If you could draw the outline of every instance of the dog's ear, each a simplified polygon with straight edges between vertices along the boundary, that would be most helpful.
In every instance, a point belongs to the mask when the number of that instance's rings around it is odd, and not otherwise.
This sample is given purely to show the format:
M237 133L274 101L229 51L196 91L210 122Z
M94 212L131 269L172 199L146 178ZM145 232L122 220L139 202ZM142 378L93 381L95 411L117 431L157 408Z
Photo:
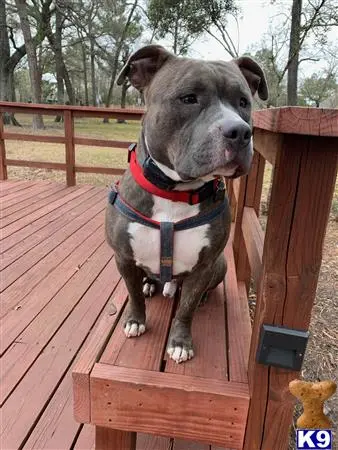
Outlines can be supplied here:
M121 85L126 77L128 77L132 85L137 89L141 91L148 85L155 74L170 57L174 56L160 45L149 45L144 47L143 47L130 56L127 62L121 71L117 78L117 84Z
M253 96L257 91L259 97L263 100L268 100L268 89L266 80L265 75L262 69L258 63L249 57L243 56L233 61L238 65L238 66L246 80L248 84Z

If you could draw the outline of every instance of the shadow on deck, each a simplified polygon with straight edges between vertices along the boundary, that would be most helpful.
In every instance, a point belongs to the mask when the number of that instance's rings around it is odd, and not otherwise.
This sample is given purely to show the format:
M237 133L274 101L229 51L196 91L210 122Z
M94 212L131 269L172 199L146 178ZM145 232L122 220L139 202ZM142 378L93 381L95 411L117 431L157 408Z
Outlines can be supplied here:
M99 362L113 364L117 366L142 368L142 363L154 370L230 381L234 380L247 386L246 371L250 338L248 333L239 339L236 334L241 328L241 321L248 320L245 286L237 285L232 250L227 248L228 270L227 296L239 298L228 306L224 300L224 285L220 285L212 294L207 308L200 308L194 321L196 358L184 365L176 365L165 360L165 345L175 304L158 296L148 302L148 331L140 341L124 339L120 322L127 299L127 292L115 265L113 252L104 241L104 212L106 201L106 189L89 186L68 187L50 182L5 181L0 184L1 206L1 335L1 386L0 401L2 408L1 448L5 450L14 449L94 449L94 426L77 424L73 417L72 371L80 356L92 351L104 339L112 335ZM137 440L137 450L217 450L214 446L139 434ZM132 361L128 359L136 344L138 348ZM250 324L246 323L242 329L250 330ZM228 322L228 331L223 327Z

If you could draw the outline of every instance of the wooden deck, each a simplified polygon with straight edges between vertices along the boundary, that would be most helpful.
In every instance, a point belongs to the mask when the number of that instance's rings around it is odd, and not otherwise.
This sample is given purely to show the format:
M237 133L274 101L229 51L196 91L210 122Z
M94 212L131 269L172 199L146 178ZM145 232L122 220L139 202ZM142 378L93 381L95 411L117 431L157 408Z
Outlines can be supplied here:
M0 398L2 423L0 440L2 449L91 449L94 445L94 429L89 425L77 424L73 418L72 370L82 352L90 352L97 336L107 336L122 315L127 296L125 287L116 269L113 253L104 240L104 210L106 202L106 189L89 186L68 187L50 182L8 181L0 183L1 207L1 309L0 342L1 363ZM247 362L250 336L244 336L240 343L230 331L227 345L226 331L214 340L202 338L213 333L212 321L225 321L223 286L213 293L210 308L198 311L197 326L204 325L196 344L203 358L194 358L195 364L177 365L167 362L165 371L189 375L191 370L202 371L201 361L205 360L204 369L217 378L247 382L243 361ZM138 434L137 450L217 450L209 445ZM148 307L159 315L167 314L169 327L173 305L158 298ZM227 309L228 323L232 320L232 327L238 327L244 316L239 309L246 302L240 302ZM121 366L129 366L123 359L127 352L115 355L113 345L108 345L100 361L116 359ZM227 364L221 363L211 356L218 352L227 353L228 349L239 354ZM155 358L144 364L163 365L162 355L158 356L154 350ZM153 341L152 332L139 343L143 349ZM230 254L229 277L235 275ZM118 339L122 339L120 327L115 328ZM151 324L150 329L161 326L159 322ZM128 345L135 345L133 340L128 340ZM157 342L158 348L166 343ZM229 294L240 296L238 291ZM230 282L230 290L236 285ZM226 356L219 361L228 361Z

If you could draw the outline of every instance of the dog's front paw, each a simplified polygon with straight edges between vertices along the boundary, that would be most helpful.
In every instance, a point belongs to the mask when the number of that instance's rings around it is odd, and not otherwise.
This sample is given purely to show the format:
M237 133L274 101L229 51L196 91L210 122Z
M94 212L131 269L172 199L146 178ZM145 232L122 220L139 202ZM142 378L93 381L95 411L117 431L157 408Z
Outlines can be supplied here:
M167 352L171 359L173 359L176 363L180 363L191 359L194 355L192 345L184 343L185 342L179 342L171 341L167 349Z
M127 338L140 336L141 335L146 331L145 325L134 320L129 320L125 323L124 330L125 334Z
M156 284L154 281L147 277L144 277L143 280L143 295L146 297L152 297L156 291Z
M175 298L174 297L176 293L178 284L177 285L177 280L172 280L171 282L167 282L164 284L163 291L163 296L171 298Z

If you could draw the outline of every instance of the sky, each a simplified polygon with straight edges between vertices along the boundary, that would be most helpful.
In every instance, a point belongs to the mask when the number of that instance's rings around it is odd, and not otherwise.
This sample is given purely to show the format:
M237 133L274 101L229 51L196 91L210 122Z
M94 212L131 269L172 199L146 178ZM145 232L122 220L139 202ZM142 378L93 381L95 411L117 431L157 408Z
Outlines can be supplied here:
M241 10L238 20L238 26L235 20L230 18L227 29L235 44L239 50L239 54L246 52L258 47L262 43L264 36L268 32L271 21L276 24L281 21L280 15L281 11L286 14L291 14L292 0L277 0L274 4L269 0L237 0L237 4ZM202 37L193 44L189 52L189 56L197 58L210 59L219 59L228 60L232 58L227 55L221 45L214 39L210 37ZM317 62L305 62L300 65L300 77L307 77L324 69L326 64L324 60ZM329 35L330 41L338 46L338 30L336 26ZM309 46L315 46L315 42L308 41Z
M264 34L268 31L270 18L276 15L278 11L277 7L273 5L267 0L237 0L237 4L241 8L241 12L239 16L238 25L234 19L230 18L228 24L227 30L235 43L239 50L239 55L248 50L253 44L260 44ZM224 50L218 42L212 38L202 38L192 46L191 55L195 57L199 57L207 59L220 59L224 58ZM292 0L284 0L283 2L287 6L291 5Z

